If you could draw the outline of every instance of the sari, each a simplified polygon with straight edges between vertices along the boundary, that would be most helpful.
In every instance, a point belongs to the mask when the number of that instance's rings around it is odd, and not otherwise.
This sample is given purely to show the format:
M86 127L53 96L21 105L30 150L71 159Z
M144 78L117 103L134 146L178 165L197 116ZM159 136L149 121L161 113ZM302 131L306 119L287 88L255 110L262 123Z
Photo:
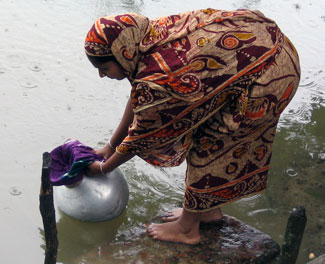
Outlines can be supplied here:
M299 57L292 43L281 31L275 22L256 10L239 10L231 11L211 9L204 9L150 20L142 15L135 14L101 17L94 24L88 33L85 42L85 51L90 56L114 56L125 71L131 84L131 97L134 119L129 128L128 135L116 149L119 154L133 153L154 166L168 167L179 166L185 159L187 163L184 209L194 212L208 211L247 196L256 194L265 190L276 129L280 115L294 95L298 86L300 77Z

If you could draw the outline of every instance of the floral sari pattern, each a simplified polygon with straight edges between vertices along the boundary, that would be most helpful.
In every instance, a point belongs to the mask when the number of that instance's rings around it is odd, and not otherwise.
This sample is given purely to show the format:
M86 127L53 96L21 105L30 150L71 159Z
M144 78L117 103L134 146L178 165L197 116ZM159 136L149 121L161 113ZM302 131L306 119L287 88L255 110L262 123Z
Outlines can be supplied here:
M289 39L283 34L274 21L267 18L259 11L243 10L230 11L210 9L205 9L151 20L138 14L127 14L114 17L105 17L98 19L87 35L85 45L86 53L93 56L114 56L128 74L128 78L132 85L131 94L132 105L135 116L127 137L116 149L120 153L134 153L149 163L156 166L178 166L186 159L187 164L184 209L191 211L205 211L262 191L266 188L267 177L272 151L272 145L280 115L294 95L299 83L300 73L298 54Z

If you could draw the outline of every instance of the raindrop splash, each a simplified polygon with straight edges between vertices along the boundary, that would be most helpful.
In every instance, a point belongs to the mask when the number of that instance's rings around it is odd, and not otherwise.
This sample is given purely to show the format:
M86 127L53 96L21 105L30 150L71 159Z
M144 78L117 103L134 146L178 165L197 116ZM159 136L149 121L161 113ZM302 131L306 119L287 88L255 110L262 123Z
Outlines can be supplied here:
M22 193L19 189L15 187L11 187L9 193L14 196L18 196Z

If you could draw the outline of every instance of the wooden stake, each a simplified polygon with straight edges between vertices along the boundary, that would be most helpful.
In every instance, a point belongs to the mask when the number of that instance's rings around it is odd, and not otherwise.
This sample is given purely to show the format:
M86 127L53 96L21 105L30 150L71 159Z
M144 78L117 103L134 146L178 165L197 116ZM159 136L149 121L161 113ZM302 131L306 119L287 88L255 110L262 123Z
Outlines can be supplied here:
M46 247L44 264L55 264L56 262L58 246L57 232L56 225L55 212L53 200L53 188L50 181L50 167L51 161L50 154L46 151L43 155L42 173L41 180L40 197L39 195L40 203L40 212L42 217L45 236Z
M307 220L307 217L305 212L305 208L301 206L295 208L289 217L286 230L284 242L282 246L282 250L279 263L282 264L295 264L298 255L301 242L306 224Z

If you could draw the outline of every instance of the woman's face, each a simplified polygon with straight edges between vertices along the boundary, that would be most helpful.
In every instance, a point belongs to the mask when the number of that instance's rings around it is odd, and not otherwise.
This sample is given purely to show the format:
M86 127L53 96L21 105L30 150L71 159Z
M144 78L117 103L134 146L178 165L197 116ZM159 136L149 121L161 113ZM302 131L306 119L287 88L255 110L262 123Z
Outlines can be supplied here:
M94 61L91 61L94 67L98 69L99 76L102 78L105 77L111 78L112 79L121 80L127 77L122 67L117 62L113 60L109 60L109 61L103 63L99 63Z

